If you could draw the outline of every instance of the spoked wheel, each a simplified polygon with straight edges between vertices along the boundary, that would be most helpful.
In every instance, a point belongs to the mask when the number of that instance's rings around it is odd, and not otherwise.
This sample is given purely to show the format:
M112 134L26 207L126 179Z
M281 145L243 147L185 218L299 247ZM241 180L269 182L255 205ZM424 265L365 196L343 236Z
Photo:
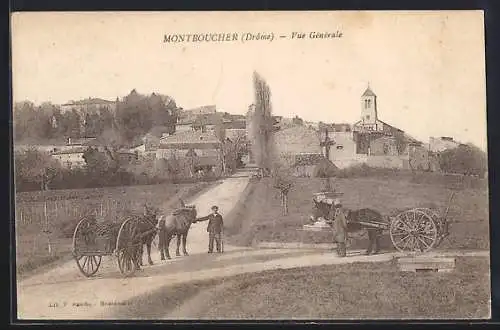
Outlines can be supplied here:
M102 258L100 255L88 254L86 253L96 253L95 236L94 231L95 227L92 222L93 218L91 217L85 217L80 220L75 229L73 236L72 249L72 253L79 269L84 276L89 277L95 274L98 270L100 266Z
M127 251L126 249L117 252L118 256L118 264L121 274L125 276L126 277L133 275L135 273L136 267L134 259Z
M431 217L432 217L437 227L437 240L435 244L434 243L434 247L438 246L441 242L448 234L447 221L441 217L438 213L431 209L427 208L418 208L414 210L422 211Z
M74 256L75 259L79 269L86 277L90 277L94 275L98 270L100 266L102 258L102 256L96 255L82 255L78 256Z
M138 257L141 240L140 232L138 226L138 222L135 217L131 217L123 222L118 233L116 244L116 251L118 259L118 266L123 276L127 277L133 275L138 268Z
M392 220L390 227L390 235L392 243L397 250L401 252L426 252L432 249L435 245L438 239L438 230L435 221L431 215L419 209L412 209L401 213Z

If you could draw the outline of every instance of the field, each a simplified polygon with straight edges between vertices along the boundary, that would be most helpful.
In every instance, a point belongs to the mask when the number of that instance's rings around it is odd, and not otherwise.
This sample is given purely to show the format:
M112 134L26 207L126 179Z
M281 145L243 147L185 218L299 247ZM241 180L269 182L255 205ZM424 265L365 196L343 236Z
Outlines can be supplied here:
M20 275L55 261L69 259L71 248L72 236L77 223L82 216L89 212L96 212L108 219L114 219L128 212L142 212L142 207L146 202L152 205L166 209L170 208L178 199L191 197L211 185L210 183L203 182L199 183L179 184L167 184L71 190L61 190L45 192L21 193L16 194L16 261L18 274Z
M152 318L163 317L183 306L179 302L189 303L190 315L185 316L194 319L349 319L369 318L373 319L428 318L455 319L478 318L488 318L490 314L489 262L487 258L472 258L457 258L457 267L454 273L400 273L394 262L370 264L363 263L282 270L245 274L223 279L191 283L184 285L166 287L157 292L135 298L126 306L118 310L115 317L142 318Z
M332 185L336 190L345 193L341 200L346 207L352 209L368 207L379 211L384 215L392 215L402 210L415 207L429 207L443 213L452 190L460 186L449 210L450 227L451 235L443 241L439 248L448 249L489 249L489 228L487 183L483 180L470 180L461 186L459 179L430 174L417 177L399 175L395 176L342 178L332 179ZM282 216L279 193L273 186L271 179L265 178L251 184L241 203L231 227L227 229L228 241L237 245L250 245L255 242L266 241L284 242L327 243L332 241L332 235L328 233L314 233L297 230L309 221L308 217L312 212L312 194L320 191L324 184L321 178L295 178L293 187L289 194L289 216ZM357 233L352 235L351 243L353 247L364 247L368 240L364 233ZM389 238L386 233L381 241L382 249L389 250L393 248Z

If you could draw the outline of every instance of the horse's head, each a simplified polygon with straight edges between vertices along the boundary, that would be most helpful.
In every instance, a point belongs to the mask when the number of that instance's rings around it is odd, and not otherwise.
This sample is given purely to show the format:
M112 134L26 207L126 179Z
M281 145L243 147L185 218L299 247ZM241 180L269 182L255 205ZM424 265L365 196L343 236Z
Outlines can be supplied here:
M184 208L187 210L188 216L191 222L192 222L196 219L197 215L196 205L188 205Z

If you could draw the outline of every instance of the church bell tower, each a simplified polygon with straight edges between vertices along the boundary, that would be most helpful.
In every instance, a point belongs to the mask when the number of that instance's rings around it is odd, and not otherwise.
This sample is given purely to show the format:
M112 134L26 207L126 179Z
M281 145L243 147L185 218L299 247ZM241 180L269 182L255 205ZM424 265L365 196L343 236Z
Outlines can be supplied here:
M369 84L367 88L361 97L361 120L362 124L371 125L376 125L378 117L377 116L377 111L376 94L371 90Z

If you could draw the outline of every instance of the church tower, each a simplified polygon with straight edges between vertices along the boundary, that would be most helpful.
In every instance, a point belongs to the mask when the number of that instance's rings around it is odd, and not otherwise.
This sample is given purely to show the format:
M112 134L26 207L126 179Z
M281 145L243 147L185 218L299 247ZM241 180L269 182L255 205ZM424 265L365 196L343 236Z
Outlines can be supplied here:
M376 125L378 117L377 116L377 108L376 97L375 93L371 90L369 84L367 88L361 97L361 124Z

